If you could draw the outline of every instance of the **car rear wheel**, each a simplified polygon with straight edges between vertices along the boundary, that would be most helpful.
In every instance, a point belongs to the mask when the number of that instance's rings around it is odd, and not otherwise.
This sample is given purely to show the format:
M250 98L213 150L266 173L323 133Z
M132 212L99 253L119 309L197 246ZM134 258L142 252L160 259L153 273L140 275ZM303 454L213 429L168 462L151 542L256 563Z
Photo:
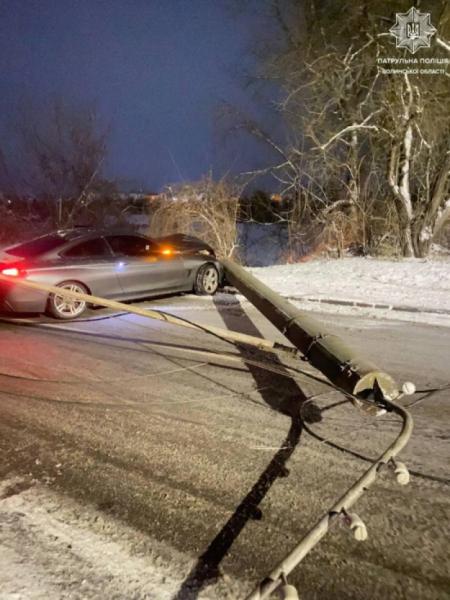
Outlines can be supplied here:
M76 318L83 314L87 307L87 303L84 301L66 298L52 293L49 297L47 310L50 315L58 319L67 320ZM87 288L78 282L68 281L60 284L57 287L71 291L84 294L88 293Z
M219 273L215 265L209 263L201 266L198 271L196 277L194 288L195 293L199 295L214 295L219 287Z

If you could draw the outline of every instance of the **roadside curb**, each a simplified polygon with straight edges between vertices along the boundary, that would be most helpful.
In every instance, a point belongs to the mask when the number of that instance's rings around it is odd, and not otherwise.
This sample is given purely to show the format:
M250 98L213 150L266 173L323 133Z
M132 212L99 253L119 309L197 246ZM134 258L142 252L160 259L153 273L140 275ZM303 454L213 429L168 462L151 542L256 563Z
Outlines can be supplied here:
M378 303L371 303L367 302L346 300L313 298L298 296L286 296L287 299L298 301L304 301L328 304L336 305L360 307L363 308L384 309L394 311L417 313L435 314L450 315L450 310L445 309L441 309L421 307L415 307L404 305L393 305Z
M359 301L324 298L317 298L305 296L290 296L280 295L287 300L310 302L353 307L378 309L394 311L415 313L428 314L450 315L450 309L445 309L421 307L416 307L405 305L392 305L381 303L374 303ZM234 288L223 288L222 292L226 294L235 295L240 293Z

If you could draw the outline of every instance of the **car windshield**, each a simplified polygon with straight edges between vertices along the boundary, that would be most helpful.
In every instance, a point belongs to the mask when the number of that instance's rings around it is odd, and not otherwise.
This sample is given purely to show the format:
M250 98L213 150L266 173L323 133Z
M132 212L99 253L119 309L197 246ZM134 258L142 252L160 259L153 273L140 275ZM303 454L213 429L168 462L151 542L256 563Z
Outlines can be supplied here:
M27 242L5 249L7 254L23 258L32 258L53 250L64 244L67 240L56 234L51 234L49 235L43 236Z

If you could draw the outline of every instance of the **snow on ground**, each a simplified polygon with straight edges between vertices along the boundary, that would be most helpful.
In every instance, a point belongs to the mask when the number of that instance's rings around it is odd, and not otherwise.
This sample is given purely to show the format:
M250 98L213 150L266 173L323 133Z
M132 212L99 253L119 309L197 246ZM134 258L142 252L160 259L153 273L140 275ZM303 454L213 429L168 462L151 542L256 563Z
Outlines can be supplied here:
M253 274L285 296L296 297L350 300L395 305L406 305L418 308L446 309L450 311L450 259L434 261L412 259L397 261L355 257L336 260L317 260L294 264L250 269Z
M304 305L313 310L318 310L317 301L321 300L320 311L352 314L366 314L404 320L422 321L437 324L450 324L450 257L432 260L418 259L406 259L397 261L369 258L353 257L341 259L321 259L294 264L249 269L254 275L277 292ZM360 306L356 308L346 305L349 302L366 303L372 306ZM393 308L382 308L372 305L383 305ZM448 314L440 315L432 314L440 311ZM342 305L337 303L331 301L342 301Z
M191 559L165 544L153 540L115 520L114 518L92 508L80 505L75 501L34 481L18 478L0 482L0 600L92 600L102 598L113 600L144 598L148 600L172 600L194 563ZM238 597L241 583L223 575L215 584L200 593L199 600L211 600L218 597L228 600Z

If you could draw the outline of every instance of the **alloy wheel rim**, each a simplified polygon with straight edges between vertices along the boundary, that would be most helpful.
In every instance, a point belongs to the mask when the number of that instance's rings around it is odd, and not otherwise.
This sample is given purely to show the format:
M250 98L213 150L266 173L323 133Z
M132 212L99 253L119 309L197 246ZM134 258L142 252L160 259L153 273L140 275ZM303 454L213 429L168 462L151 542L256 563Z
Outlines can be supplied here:
M218 275L216 270L212 268L208 268L204 274L203 283L204 289L209 293L213 293L216 291L218 283Z
M58 313L64 316L76 317L84 311L86 305L85 301L67 299L60 296L54 295L54 306ZM58 286L64 289L79 293L86 293L84 289L77 285L71 284L69 285Z

